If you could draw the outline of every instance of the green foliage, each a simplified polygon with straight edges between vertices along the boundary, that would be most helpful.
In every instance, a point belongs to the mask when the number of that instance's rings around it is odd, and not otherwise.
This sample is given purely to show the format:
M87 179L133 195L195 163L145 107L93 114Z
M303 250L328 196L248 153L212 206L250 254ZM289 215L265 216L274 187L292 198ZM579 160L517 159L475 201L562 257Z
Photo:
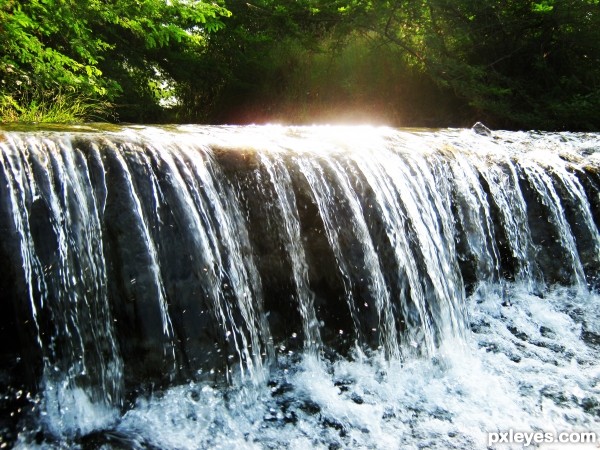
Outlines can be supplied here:
M600 12L598 0L333 0L260 0L253 2L231 0L227 6L234 14L224 31L211 41L203 58L221 74L205 86L201 81L190 84L190 92L203 92L196 103L190 103L190 110L200 111L205 106L205 115L215 120L273 120L281 117L310 121L326 110L370 111L396 125L428 124L447 125L482 120L493 126L514 128L575 129L596 130L600 128ZM448 119L447 106L458 108L454 119ZM433 96L442 106L436 111L428 102ZM413 114L407 118L408 102L412 102ZM211 79L198 70L197 80ZM423 95L423 102L406 92Z
M227 0L227 4L185 0L0 0L0 93L5 117L18 117L18 111L36 110L55 96L84 99L83 104L106 100L114 106L109 110L125 121L236 121L241 122L275 120L306 122L351 116L374 117L396 125L466 125L480 119L495 127L598 130L600 126L600 0L250 0Z
M2 92L9 92L17 99L41 89L55 90L59 88L86 95L106 95L110 85L108 81L101 78L101 72L96 65L102 51L107 48L107 44L94 38L77 8L78 3L70 4L63 1L49 1L35 0L24 2L2 0L0 11L0 49L0 71L2 75Z
M583 129L598 129L600 125L598 94L600 82L600 13L597 0L546 0L538 1L490 0L423 0L419 1L393 1L380 4L378 9L366 12L365 19L361 19L361 27L378 34L382 41L394 46L410 66L416 67L442 87L453 90L458 96L465 99L478 114L499 125L554 129L572 128Z
M159 109L161 81L157 92L157 79L169 77L164 61L165 53L200 53L205 45L206 35L224 26L221 18L230 15L226 9L214 3L177 0L121 0L107 2L103 0L0 0L0 75L2 79L0 94L26 109L32 104L39 104L61 92L83 99L107 99L118 105L131 98L139 102L138 107L146 109Z

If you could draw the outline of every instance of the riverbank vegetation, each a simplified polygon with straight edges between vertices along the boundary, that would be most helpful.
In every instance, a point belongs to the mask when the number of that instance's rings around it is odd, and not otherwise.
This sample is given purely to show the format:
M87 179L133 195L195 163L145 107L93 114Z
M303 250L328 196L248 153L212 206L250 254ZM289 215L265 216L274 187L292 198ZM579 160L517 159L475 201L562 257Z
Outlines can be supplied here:
M480 119L493 127L557 130L600 130L600 0L229 0L213 3L186 0L0 0L0 114L3 121L42 121L30 112L62 98L76 110L61 121L98 120L137 122L254 123L273 121L292 123L338 122L371 122L402 126L464 126Z

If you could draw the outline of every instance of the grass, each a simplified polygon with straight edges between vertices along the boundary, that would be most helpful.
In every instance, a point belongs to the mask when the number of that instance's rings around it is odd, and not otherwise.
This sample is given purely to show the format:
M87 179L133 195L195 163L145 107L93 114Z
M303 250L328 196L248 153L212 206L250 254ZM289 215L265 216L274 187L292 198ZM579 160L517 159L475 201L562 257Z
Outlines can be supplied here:
M18 101L9 95L0 95L0 122L5 123L58 123L65 124L101 120L106 117L111 108L110 103L80 96L73 94L56 93L49 95L36 96L36 98Z

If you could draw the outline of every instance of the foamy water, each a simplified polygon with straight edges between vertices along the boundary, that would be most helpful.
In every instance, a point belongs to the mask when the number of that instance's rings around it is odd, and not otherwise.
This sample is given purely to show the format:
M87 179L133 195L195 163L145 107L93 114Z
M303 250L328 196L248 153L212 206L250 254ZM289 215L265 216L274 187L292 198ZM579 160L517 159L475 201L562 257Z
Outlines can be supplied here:
M352 358L319 359L313 355L279 355L277 366L271 369L265 386L227 387L192 382L139 398L133 407L120 416L110 415L81 398L76 404L77 413L65 414L52 408L52 399L46 399L47 422L63 428L81 427L81 434L88 434L96 428L97 433L67 445L85 447L91 443L97 448L223 449L234 448L302 448L452 449L487 448L489 432L579 432L600 430L600 367L597 362L599 356L600 296L561 288L550 290L542 297L529 294L517 284L482 287L468 299L470 329L465 342L445 342L437 357L387 361L377 352L370 355L355 353ZM33 447L31 433L22 433L18 448ZM44 443L39 448L63 447L68 442ZM523 448L504 444L498 448ZM545 443L543 448L556 448Z

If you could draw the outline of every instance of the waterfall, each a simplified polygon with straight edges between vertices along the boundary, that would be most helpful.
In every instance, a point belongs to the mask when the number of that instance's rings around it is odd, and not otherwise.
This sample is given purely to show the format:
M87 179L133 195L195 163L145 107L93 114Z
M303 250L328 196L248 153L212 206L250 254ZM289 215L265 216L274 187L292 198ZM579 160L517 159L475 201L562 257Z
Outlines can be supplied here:
M286 169L285 164L279 159L275 157L271 158L267 155L260 155L260 161L262 166L267 173L275 194L274 202L278 215L276 219L283 224L284 246L285 252L290 258L295 295L293 296L298 303L298 307L302 320L304 339L304 345L311 353L315 353L321 344L320 334L314 304L314 293L310 290L306 257L301 237L300 222L298 215L296 202L289 174Z
M166 392L165 402L180 395L221 403L216 393L246 386L237 406L244 409L271 385L273 398L285 398L292 372L295 391L322 400L320 426L338 429L341 441L362 419L364 399L380 388L356 392L340 423L327 392L353 383L341 375L319 389L302 377L355 372L359 360L375 374L395 371L405 378L425 362L467 357L473 338L512 357L505 342L524 335L545 339L545 325L518 334L525 320L496 309L516 304L536 312L536 300L564 298L571 318L578 299L596 299L600 261L600 137L596 134L495 132L483 136L471 130L400 130L366 127L178 127L127 127L109 132L87 127L55 131L0 131L0 286L3 307L1 387L6 395L0 409L8 414L0 423L4 442L28 442L23 423L30 421L47 442L93 439L97 430L137 427L143 410L150 419L154 392ZM310 405L290 412L296 398L284 407L277 403L271 421L295 424L299 414L310 414ZM585 342L600 343L593 319L575 319ZM504 340L488 342L481 332L500 322L510 320ZM185 394L176 390L191 383L204 389ZM373 429L384 430L384 421Z

